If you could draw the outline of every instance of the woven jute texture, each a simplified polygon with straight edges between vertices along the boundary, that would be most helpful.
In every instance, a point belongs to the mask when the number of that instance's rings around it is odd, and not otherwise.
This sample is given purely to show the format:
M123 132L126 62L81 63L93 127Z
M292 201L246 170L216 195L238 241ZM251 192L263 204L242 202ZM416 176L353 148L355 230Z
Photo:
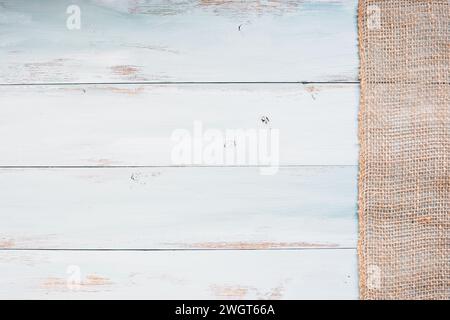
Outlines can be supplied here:
M365 299L450 299L450 53L450 0L359 0L358 11L361 94L359 120L360 161L359 182L359 242L360 298Z

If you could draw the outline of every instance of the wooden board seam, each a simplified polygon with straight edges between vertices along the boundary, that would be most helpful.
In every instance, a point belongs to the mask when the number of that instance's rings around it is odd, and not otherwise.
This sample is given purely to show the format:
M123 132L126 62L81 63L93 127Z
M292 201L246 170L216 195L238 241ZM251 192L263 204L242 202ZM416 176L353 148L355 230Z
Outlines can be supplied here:
M79 252L125 252L167 252L190 251L302 251L309 250L307 251L322 250L356 250L356 247L323 247L317 248L300 247L296 248L226 248L142 248L128 248L124 249L120 248L0 248L0 252L5 251L56 251Z
M52 83L46 82L38 83L0 83L0 86L61 86L68 85L66 86L75 85L209 85L228 85L232 84L241 85L250 84L248 85L259 84L287 84L318 85L322 84L329 85L344 85L349 84L351 85L360 84L360 81L142 81L140 82L56 82Z

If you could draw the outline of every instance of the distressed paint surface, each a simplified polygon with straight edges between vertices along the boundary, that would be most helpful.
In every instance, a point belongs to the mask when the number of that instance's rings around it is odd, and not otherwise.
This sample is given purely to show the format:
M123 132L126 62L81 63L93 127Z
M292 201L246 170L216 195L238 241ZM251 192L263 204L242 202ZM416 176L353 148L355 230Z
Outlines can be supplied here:
M85 0L0 1L0 181L0 298L39 299L151 298L156 299L354 299L358 297L356 251L356 176L357 152L356 117L359 96L357 82L356 0L257 1ZM191 129L195 119L214 129L279 128L281 169L275 176L261 176L255 167L172 167L170 134L176 129ZM66 29L66 8L74 3L81 8L81 30ZM66 284L74 267L81 269L80 290L70 290ZM320 82L313 84L268 84L263 82Z
M0 5L0 33L0 83L97 82L191 81L356 81L358 68L356 40L356 0L284 1L157 1L47 0L43 1L1 0ZM66 26L66 8L76 3L81 9L81 30L68 30Z
M171 157L173 148L177 142L170 139L176 129L185 129L194 134L194 121L202 122L202 133L211 128L219 130L224 134L226 129L277 129L279 133L279 162L283 165L356 165L358 152L357 137L357 122L358 90L357 85L247 84L199 85L145 85L24 86L0 87L0 144L6 152L0 153L0 166L59 165L109 166L118 165L175 165ZM238 149L241 145L235 145L224 140L225 147ZM267 116L267 123L261 120Z
M356 167L300 167L282 169L274 176L261 176L257 168L153 168L55 169L0 169L0 202L2 206L2 220L7 222L0 225L0 246L4 248L83 248L90 249L103 248L126 249L255 249L356 247Z
M0 298L38 299L187 299L266 299L356 299L358 295L357 283L356 250L321 250L313 249L298 251L197 251L170 252L116 252L55 251L51 252L33 251L0 251ZM75 275L74 271L80 271L80 287L68 287L67 282Z

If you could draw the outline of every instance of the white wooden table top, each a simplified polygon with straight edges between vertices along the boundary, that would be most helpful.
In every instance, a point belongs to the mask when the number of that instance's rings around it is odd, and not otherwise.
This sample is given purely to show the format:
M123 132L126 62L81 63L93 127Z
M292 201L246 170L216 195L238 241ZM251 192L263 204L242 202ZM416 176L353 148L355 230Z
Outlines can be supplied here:
M359 94L356 19L357 0L263 1L76 0L0 0L0 299L85 299L108 298L167 299L358 299L357 253L357 118ZM279 171L273 175L261 175L257 165L175 165L171 159L172 133L178 129L192 130L195 120L215 129L268 127L260 119L270 119L270 127L279 130ZM80 30L68 30L66 7L75 4L82 10ZM75 288L71 283L75 276L81 281Z

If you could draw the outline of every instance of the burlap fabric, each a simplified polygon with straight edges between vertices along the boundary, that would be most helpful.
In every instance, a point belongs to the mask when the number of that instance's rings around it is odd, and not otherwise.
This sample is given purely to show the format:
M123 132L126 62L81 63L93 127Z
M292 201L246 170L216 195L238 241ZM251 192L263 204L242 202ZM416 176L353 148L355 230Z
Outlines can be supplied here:
M360 233L359 243L360 297L364 299L450 299L450 293L450 89L450 0L360 0L358 11L361 93L359 121L360 158L359 185L359 213Z

